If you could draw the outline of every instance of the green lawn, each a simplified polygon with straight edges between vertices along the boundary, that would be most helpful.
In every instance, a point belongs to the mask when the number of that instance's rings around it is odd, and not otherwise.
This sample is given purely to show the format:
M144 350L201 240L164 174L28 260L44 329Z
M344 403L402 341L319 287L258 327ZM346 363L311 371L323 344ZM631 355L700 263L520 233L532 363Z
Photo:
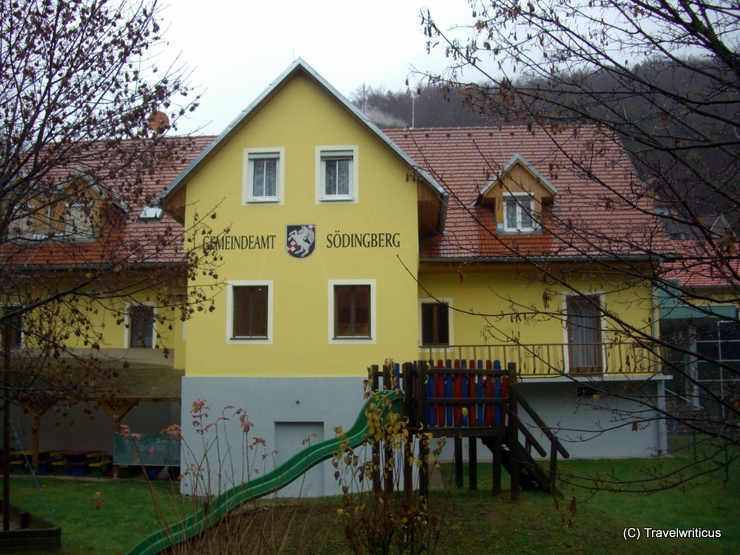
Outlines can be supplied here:
M523 493L519 501L511 503L507 492L498 499L492 500L488 491L457 490L453 494L454 508L443 541L443 553L462 553L479 552L517 554L540 553L625 553L734 554L740 552L740 530L736 524L740 509L740 464L735 463L729 484L724 483L724 474L705 478L701 485L669 489L655 493L614 493L562 487L563 499L558 499L539 493ZM610 476L614 474L624 480L643 476L654 471L662 472L680 467L685 461L679 459L597 460L560 462L559 470L581 476ZM687 529L721 530L721 539L669 539L644 537L646 527L657 529ZM641 539L626 541L623 536L624 528L640 527ZM488 536L472 531L468 523L474 521L491 532ZM482 477L488 476L491 467L487 465L479 470ZM482 488L490 487L489 481Z
M174 512L183 513L182 498L172 489L179 485L161 481L153 482L151 489L146 481L125 479L119 480L98 480L94 481L45 477L38 478L40 488L28 477L11 478L11 503L62 527L62 555L92 554L103 555L123 552L134 545L138 540L159 529L159 516L152 499L157 499L165 518L171 518ZM102 502L98 509L97 491Z
M493 499L490 493L490 465L479 465L479 490L454 489L448 494L436 492L433 501L434 510L443 522L438 554L500 553L513 554L546 553L599 553L734 554L740 552L740 528L736 524L740 509L740 463L733 463L728 484L724 482L725 473L708 477L693 487L676 488L652 494L594 492L564 486L562 499L535 492L523 492L518 502L510 502L507 482L503 496ZM147 484L141 480L89 481L41 479L41 494L30 479L13 478L11 486L13 503L48 519L47 503L55 520L63 529L63 555L94 553L100 555L121 553L157 527L158 519ZM245 519L262 520L254 527L266 553L350 553L344 538L344 520L337 512L341 502L335 498L277 507L270 505ZM565 461L559 467L563 474L584 475L630 479L677 468L687 461L681 458L629 460ZM644 537L645 527L657 529L690 529L721 530L721 539L649 539ZM154 492L171 517L172 510L183 511L179 496L165 480L154 483ZM248 520L226 525L215 537L233 536ZM623 540L623 530L629 527L639 528L644 536L639 540ZM99 490L105 503L97 510L95 495ZM253 538L245 541L250 550L256 545ZM252 552L242 545L240 553Z

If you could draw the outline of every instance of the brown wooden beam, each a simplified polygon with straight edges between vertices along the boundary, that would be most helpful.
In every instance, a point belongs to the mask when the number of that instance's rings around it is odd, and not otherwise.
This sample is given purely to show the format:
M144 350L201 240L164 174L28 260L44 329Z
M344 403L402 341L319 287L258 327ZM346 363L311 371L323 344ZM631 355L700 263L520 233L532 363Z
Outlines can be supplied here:
M463 467L462 437L454 437L454 461L455 479L455 483L457 488L461 488L464 486Z
M516 382L516 367L515 363L508 363L509 375L509 433L508 442L510 455L511 495L512 501L518 500L520 491L520 467L521 461L518 424L517 407L518 392L515 388Z
M478 475L477 466L477 437L468 437L468 450L469 460L468 464L469 476L469 488L472 492L477 490Z
M492 491L493 496L497 496L501 494L502 471L502 458L503 454L502 443L502 436L497 436L494 440L492 478L493 482Z
M35 403L21 399L21 403L24 409L32 418L32 424L31 428L32 436L32 467L35 473L38 473L39 468L40 430L40 422L41 418L48 410L52 406L52 402L40 403Z
M139 404L139 399L98 399L97 402L112 418L114 422L114 431L119 434L121 430L121 420L131 409Z

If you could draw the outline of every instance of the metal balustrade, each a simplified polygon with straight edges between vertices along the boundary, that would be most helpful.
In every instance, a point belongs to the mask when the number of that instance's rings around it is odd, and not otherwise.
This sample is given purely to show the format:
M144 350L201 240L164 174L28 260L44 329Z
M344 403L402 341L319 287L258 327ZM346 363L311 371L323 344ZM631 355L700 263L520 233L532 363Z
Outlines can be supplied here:
M556 377L568 375L630 375L659 373L661 369L660 358L657 347L637 342L604 342L602 343L514 343L479 345L447 345L423 346L419 348L419 359L429 361L435 367L459 364L468 368L472 360L477 366L477 361L498 360L505 369L510 362L515 362L519 377Z

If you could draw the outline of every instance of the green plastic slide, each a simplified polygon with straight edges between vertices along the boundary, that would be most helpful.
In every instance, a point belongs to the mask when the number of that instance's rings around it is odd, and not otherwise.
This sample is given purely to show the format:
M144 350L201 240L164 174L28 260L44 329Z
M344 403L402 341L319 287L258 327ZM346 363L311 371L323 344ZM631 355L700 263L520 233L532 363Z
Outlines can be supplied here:
M150 535L128 551L127 555L155 555L161 551L186 540L202 532L240 505L270 494L294 481L314 466L333 457L340 449L340 442L336 437L308 447L295 455L283 464L261 477L227 490L209 504L207 513L202 509L182 521L177 522ZM364 443L369 432L366 411L369 404L378 402L371 397L366 402L352 427L345 433L346 437L344 441L348 447L355 448ZM399 402L403 396L400 391L383 391L378 393L387 397L392 402L388 405L395 411L400 410Z

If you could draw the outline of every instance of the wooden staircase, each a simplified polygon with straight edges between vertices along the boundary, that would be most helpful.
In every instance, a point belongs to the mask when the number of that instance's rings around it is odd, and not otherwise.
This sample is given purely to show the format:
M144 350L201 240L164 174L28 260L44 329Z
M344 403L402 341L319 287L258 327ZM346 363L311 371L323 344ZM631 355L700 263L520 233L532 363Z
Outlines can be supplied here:
M527 450L519 449L520 467L519 486L524 490L532 490L538 487L541 490L548 493L556 493L553 489L549 475L532 456ZM504 468L511 474L512 470L512 455L507 443L503 443L501 463ZM490 449L492 453L495 453L495 441L490 437L482 437L480 441Z
M515 387L511 387L509 395L509 421L508 432L503 441L507 454L502 453L502 463L514 480L516 461L520 470L520 487L527 489L532 488L536 484L544 491L553 494L559 493L556 486L557 462L558 453L564 458L569 458L569 454L557 437ZM548 453L532 434L531 429L539 429L550 443L549 462L549 467L546 472L532 456L533 447L541 457L547 457ZM520 417L522 409L532 421L533 426L526 426ZM524 438L524 446L519 442L520 433ZM486 444L486 440L482 439L482 443Z

